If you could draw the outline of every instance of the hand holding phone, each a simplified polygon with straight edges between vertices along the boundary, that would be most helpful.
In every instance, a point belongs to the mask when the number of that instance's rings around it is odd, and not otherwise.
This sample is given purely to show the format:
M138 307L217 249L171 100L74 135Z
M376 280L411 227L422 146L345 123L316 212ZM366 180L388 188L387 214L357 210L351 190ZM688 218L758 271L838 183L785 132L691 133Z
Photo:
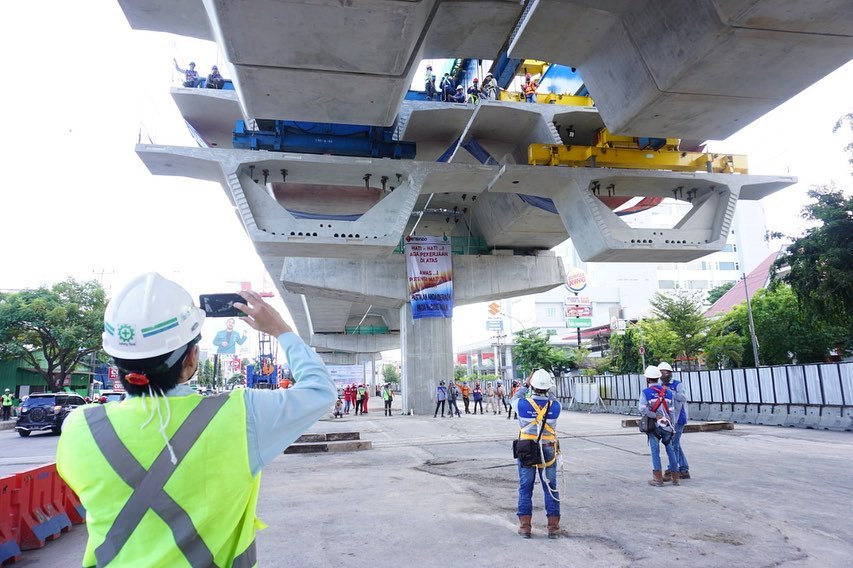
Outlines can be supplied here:
M240 319L245 322L252 328L263 332L275 337L277 337L284 333L291 332L292 330L279 313L273 307L266 303L262 297L254 291L246 290L239 293L240 299L239 303L240 309L246 312L246 316Z
M242 317L246 315L244 312L233 306L233 302L243 303L245 300L239 295L235 293L224 293L220 294L203 294L199 296L199 301L201 309L205 312L206 316L214 318L221 317Z

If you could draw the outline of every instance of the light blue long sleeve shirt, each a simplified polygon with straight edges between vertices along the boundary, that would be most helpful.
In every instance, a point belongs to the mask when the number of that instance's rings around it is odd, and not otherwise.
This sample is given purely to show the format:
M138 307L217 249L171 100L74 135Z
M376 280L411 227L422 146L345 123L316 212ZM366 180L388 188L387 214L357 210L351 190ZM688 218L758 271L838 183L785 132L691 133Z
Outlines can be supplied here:
M295 381L290 389L265 390L247 389L245 395L249 465L254 476L266 465L270 463L323 415L334 403L337 397L337 390L322 360L295 333L289 332L279 336L278 341L284 351ZM192 395L194 390L185 383L167 391L168 397Z

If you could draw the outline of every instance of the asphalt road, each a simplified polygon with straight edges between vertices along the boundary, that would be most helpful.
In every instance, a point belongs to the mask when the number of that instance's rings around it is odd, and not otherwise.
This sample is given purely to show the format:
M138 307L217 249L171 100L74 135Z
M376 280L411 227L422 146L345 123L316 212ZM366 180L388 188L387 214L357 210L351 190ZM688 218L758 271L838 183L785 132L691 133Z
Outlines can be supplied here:
M50 463L55 461L56 447L60 436L49 433L32 433L28 438L21 438L13 428L0 430L0 476L4 477L18 472Z
M687 434L683 440L693 476L679 487L652 488L646 484L651 468L645 437L633 428L621 428L622 415L565 412L557 425L566 462L561 484L563 538L547 540L540 486L534 492L534 538L522 541L516 534L517 471L509 453L518 427L503 416L483 415L441 419L430 416L383 416L380 400L367 416L319 421L312 432L356 431L373 443L373 449L355 452L281 456L264 470L257 515L270 526L257 535L260 566L380 568L404 565L423 567L474 567L547 565L592 568L682 566L716 568L762 567L809 568L850 567L853 556L853 520L850 515L853 491L853 433L736 424L735 430ZM40 550L27 552L17 566L78 566L85 543L85 527L77 527ZM49 436L20 439L3 431L4 441L20 463L49 454L58 438Z

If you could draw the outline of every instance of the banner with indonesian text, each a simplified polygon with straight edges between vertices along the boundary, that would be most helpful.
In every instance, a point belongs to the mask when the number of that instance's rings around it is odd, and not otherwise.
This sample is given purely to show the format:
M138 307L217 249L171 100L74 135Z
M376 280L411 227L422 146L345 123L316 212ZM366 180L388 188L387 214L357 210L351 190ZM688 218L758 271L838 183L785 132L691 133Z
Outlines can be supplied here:
M405 248L407 260L408 288L414 319L433 317L452 317L453 300L452 277L451 244L447 237L407 236Z

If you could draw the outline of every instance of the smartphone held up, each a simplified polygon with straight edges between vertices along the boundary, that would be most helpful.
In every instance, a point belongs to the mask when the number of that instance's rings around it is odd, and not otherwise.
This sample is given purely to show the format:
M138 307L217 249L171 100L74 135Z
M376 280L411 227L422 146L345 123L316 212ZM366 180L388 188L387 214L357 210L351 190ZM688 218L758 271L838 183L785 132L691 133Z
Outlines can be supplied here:
M207 317L215 318L220 317L241 317L247 315L233 306L233 302L245 303L246 301L239 295L235 293L221 293L219 294L203 294L199 296L200 307L205 313Z

